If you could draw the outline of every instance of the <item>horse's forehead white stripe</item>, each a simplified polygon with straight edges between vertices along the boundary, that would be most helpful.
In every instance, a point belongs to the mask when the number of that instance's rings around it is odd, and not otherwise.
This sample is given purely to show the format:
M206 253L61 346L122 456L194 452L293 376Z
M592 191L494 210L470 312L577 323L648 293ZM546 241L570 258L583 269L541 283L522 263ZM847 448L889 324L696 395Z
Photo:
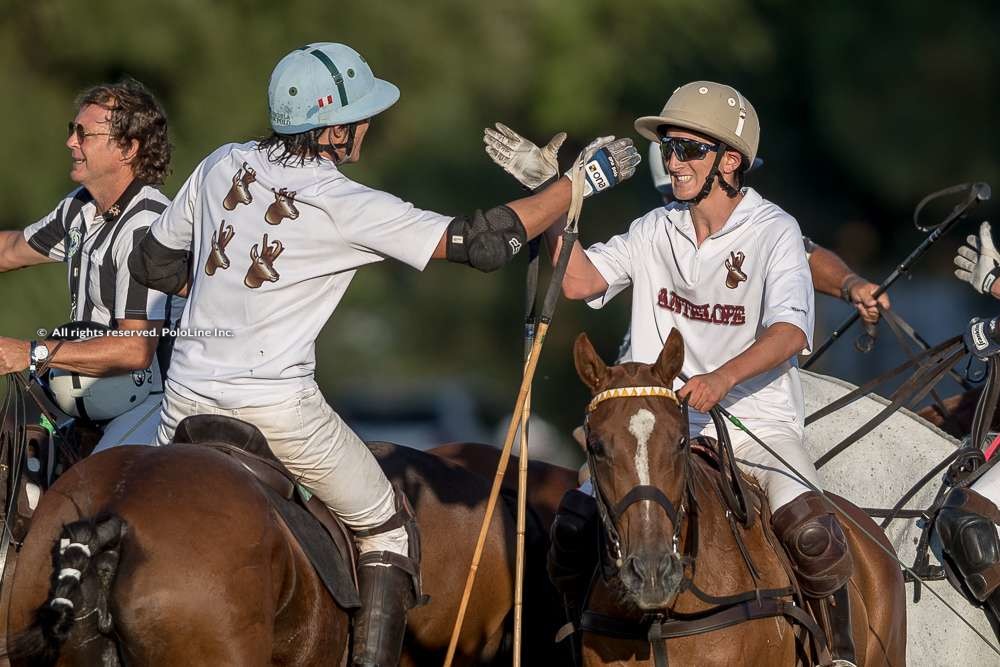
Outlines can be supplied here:
M635 455L635 465L640 485L650 485L648 443L655 424L655 417L652 412L644 408L640 408L629 420L629 432L638 440Z

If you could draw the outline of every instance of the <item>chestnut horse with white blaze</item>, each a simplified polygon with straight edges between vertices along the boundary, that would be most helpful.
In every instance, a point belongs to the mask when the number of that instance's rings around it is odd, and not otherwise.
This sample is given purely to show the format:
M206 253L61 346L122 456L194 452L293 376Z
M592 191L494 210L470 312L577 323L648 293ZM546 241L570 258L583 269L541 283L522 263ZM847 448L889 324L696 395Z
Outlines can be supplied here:
M600 511L602 544L598 573L594 578L582 622L584 665L645 665L660 664L682 665L794 665L803 660L817 662L816 645L804 629L811 621L796 602L794 575L769 525L770 514L762 493L753 492L750 527L739 524L722 500L720 474L708 457L692 452L684 407L670 389L683 364L683 344L680 334L672 330L656 363L606 366L583 333L573 348L578 374L594 395L587 417L587 455ZM841 516L855 567L848 586L851 600L853 635L859 664L905 666L906 610L901 570L888 554ZM885 547L892 548L878 527L852 504L828 494L842 515L849 515Z

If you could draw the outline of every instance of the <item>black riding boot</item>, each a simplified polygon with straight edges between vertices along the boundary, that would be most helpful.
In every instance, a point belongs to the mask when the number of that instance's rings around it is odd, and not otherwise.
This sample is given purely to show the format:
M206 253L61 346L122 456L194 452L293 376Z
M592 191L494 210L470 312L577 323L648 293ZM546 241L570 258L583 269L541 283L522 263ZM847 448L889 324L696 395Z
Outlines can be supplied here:
M598 542L599 526L596 500L588 494L574 489L567 492L562 499L550 531L550 547L547 560L547 569L554 586L563 596L568 621L574 628L578 626L591 577L598 562ZM571 637L575 662L579 663L579 632L574 632Z
M363 553L358 573L359 590L362 606L354 617L353 634L353 656L352 665L359 667L396 667L400 660L406 625L406 613L416 605L412 574L394 565L384 564L383 556L388 552ZM374 562L379 564L364 564Z
M998 517L997 509L989 500L970 489L958 488L951 492L937 515L935 527L940 536L945 557L944 562L951 583L974 604L982 607L1000 640L1000 545L993 517Z
M358 586L362 607L354 614L352 634L352 666L357 667L395 667L399 664L405 632L407 611L430 600L422 593L420 570L421 555L420 535L412 509L402 490L394 486L396 513L382 525L371 529L355 531L355 536L362 539L394 530L400 527L406 529L408 540L408 557L386 551L364 552L358 558Z

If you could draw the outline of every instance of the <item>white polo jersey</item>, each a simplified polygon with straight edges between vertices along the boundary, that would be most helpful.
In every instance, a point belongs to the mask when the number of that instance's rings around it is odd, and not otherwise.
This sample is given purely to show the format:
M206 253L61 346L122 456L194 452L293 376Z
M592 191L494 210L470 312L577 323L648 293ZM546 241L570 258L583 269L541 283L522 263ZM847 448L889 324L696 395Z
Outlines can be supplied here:
M587 301L591 307L600 308L629 285L633 286L631 329L631 361L654 363L672 327L678 329L685 341L684 374L690 377L711 372L750 347L767 327L778 322L790 323L805 332L808 350L812 346L814 290L797 220L747 187L744 195L723 228L698 245L688 206L680 202L655 209L632 223L628 232L586 249L587 255L610 286L605 293ZM720 404L740 419L803 423L804 403L795 357L734 387ZM692 410L692 423L706 423L708 416ZM678 378L675 389L684 384Z
M224 145L201 162L159 220L150 228L155 239L171 249L192 249L192 281L172 359L169 383L178 393L228 409L276 404L314 384L315 340L340 301L358 268L391 257L422 271L453 217L421 210L398 198L350 180L330 160L310 160L303 167L271 163L255 142Z

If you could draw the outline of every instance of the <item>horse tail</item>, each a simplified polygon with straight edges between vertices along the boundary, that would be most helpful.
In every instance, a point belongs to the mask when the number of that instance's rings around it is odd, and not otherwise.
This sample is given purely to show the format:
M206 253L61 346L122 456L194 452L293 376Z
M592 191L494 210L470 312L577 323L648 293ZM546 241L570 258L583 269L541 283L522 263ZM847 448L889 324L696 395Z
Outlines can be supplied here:
M54 665L76 622L96 614L96 625L100 633L109 635L113 623L109 608L110 589L118 567L122 541L128 527L123 519L115 515L105 515L100 517L78 521L64 526L58 543L54 545L52 554L53 568L50 591L45 603L36 610L34 620L28 628L11 638L7 648L8 658L27 659L34 665Z

